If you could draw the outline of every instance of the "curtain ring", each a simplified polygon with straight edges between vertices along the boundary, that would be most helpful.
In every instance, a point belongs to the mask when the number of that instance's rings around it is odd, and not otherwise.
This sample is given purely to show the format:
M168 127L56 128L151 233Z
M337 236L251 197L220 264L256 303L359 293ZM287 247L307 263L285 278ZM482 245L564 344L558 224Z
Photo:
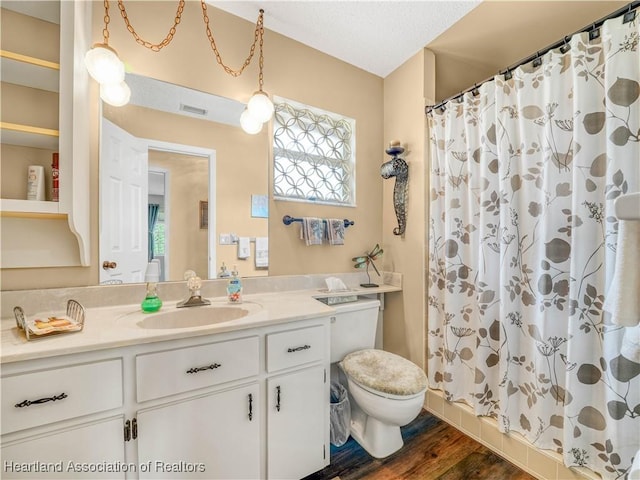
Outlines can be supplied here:
M623 17L623 24L625 24L635 20L636 14L636 9L632 10L632 3L629 3L628 11Z
M540 52L536 52L536 57L533 61L533 67L538 67L542 64L542 60L540 56Z

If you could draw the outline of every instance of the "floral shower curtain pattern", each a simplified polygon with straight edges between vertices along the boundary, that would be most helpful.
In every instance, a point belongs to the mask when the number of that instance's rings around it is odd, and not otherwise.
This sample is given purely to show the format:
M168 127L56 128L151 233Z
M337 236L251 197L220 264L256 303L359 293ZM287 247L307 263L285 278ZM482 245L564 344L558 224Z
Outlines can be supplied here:
M588 33L573 36L566 54L558 50L545 54L541 66L526 65L515 70L509 81L500 76L480 86L478 94L466 93L461 102L449 101L444 112L432 111L429 116L431 150L428 293L428 372L430 387L443 390L448 401L466 401L477 414L496 417L501 432L519 432L537 447L563 453L566 466L585 466L608 478L624 478L640 448L640 363L619 354L625 328L611 323L603 313L603 304L612 275L616 252L618 222L613 213L613 201L622 194L640 191L640 64L638 19L626 24L619 18L605 22L600 37L590 41Z

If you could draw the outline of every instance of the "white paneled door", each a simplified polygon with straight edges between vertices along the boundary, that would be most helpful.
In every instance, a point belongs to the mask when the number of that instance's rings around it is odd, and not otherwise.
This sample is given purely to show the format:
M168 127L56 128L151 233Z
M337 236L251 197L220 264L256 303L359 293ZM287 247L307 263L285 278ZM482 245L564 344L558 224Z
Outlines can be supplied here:
M145 143L109 121L103 118L100 147L100 283L121 280L126 283L143 282L148 259L148 149Z

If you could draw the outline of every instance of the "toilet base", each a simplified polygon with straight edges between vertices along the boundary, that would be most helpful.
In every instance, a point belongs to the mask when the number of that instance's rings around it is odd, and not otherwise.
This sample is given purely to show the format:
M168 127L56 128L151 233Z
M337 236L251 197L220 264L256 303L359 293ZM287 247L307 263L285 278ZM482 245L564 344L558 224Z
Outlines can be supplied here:
M351 435L358 443L362 447L374 458L384 458L398 451L404 444L401 434L400 427L386 424L377 419L365 414L361 418L362 421L352 421L351 426Z

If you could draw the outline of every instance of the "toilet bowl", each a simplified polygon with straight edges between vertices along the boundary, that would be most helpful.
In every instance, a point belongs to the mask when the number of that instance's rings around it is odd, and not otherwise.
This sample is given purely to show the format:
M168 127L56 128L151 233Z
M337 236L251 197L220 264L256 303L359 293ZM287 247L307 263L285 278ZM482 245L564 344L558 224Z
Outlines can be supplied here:
M351 435L369 454L376 458L383 458L399 450L403 444L400 428L414 420L422 409L427 385L426 375L420 367L398 355L374 348L380 302L372 299L364 299L353 303L335 306L336 314L331 323L331 363L337 362L346 379L346 385L351 401Z
M397 355L380 350L366 349L350 353L340 364L347 377L348 390L353 400L352 411L351 433L355 440L371 455L376 458L384 458L399 450L403 444L400 428L414 420L421 411L424 401L426 389L426 375L417 365Z

